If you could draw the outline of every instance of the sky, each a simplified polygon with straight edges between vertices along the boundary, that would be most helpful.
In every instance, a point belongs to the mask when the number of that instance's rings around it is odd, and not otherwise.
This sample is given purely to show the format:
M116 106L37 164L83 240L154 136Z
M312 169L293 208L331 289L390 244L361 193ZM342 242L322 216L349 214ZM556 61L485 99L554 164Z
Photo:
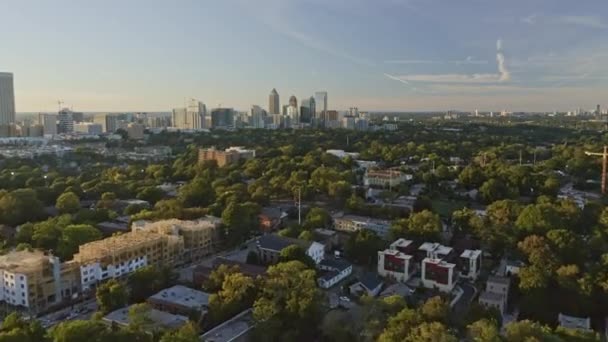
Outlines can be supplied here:
M17 112L57 111L58 100L79 111L165 111L182 106L189 97L199 99L210 107L225 106L245 110L255 103L267 109L270 90L276 88L284 104L292 94L300 100L322 90L327 90L329 108L340 110L355 106L362 110L413 111L472 110L541 111L591 109L597 104L608 107L608 0L196 0L115 0L93 1L71 0L0 0L0 72L14 72Z

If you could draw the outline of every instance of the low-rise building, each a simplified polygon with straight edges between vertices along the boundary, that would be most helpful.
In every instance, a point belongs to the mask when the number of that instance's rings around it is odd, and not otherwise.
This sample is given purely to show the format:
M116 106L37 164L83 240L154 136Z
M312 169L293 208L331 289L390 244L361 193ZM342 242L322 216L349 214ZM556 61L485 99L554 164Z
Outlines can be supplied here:
M181 327L188 323L188 317L180 315L176 315L151 308L146 313L146 323L143 329L151 332L165 330L173 330ZM129 312L132 306L122 308L111 312L102 318L102 321L110 325L128 326L131 322L131 318Z
M355 232L363 229L372 231L382 238L386 238L389 236L390 228L390 223L389 221L367 217L352 215L337 214L333 218L335 230L347 232Z
M486 283L486 288L484 292L480 295L479 300L480 304L486 307L492 307L498 309L502 315L506 310L508 302L508 297L510 286L510 279L506 277L490 276Z
M559 326L569 329L574 329L586 331L591 331L591 321L590 317L579 317L571 316L560 313L558 315L558 320Z
M201 340L207 342L245 342L249 341L249 336L251 331L254 327L255 323L252 310L248 309L228 320L210 330L201 336Z
M367 170L364 176L364 185L370 187L376 187L387 188L396 187L401 184L408 181L413 179L413 175L406 174L398 170L381 170L375 169L377 170Z
M81 282L83 289L87 289L101 281L125 276L140 268L150 265L176 265L180 263L184 253L184 239L180 236L171 236L149 231L131 231L131 232L110 237L81 245L78 253L74 255L74 261L79 264L81 276Z
M479 275L481 270L482 252L481 250L473 250L465 249L459 258L460 264L460 276L467 279L472 280L476 280Z
M247 150L241 147L230 147L224 151L216 150L215 148L203 149L199 149L198 162L202 163L209 160L215 160L218 166L222 167L228 164L239 162L241 160L247 160L255 158L255 150Z
M78 265L73 262L61 263L58 258L39 251L14 251L4 255L0 256L0 300L10 306L22 308L32 313L36 313L58 304L65 300L69 300L80 292L80 282Z
M207 312L207 310L209 303L209 295L208 293L192 289L188 287L180 285L177 285L170 288L165 289L148 298L147 302L151 307L161 311L168 312L174 314L182 315L190 317L191 315L196 314L200 315Z
M399 239L392 243L388 249L378 252L378 261L377 268L378 274L384 277L388 277L400 282L404 282L408 281L417 269L413 254L414 250L412 241L403 239Z
M483 291L479 297L479 304L487 308L494 308L498 310L501 314L505 312L506 306L505 308L506 303L504 295L498 293Z
M220 233L221 219L209 216L196 220L186 220L172 219L153 222L147 221L136 221L132 223L132 231L150 231L165 235L176 236L182 237L184 244L184 254L181 261L186 262L197 262L217 251L220 243Z
M280 228L288 215L282 208L276 207L264 207L258 216L261 230L265 232L268 232L276 230Z
M145 128L144 125L137 123L129 123L126 128L127 135L129 139L134 140L140 140L144 139L144 132Z
M321 288L327 289L335 285L352 274L352 265L345 260L337 259L323 259L317 266L320 270L324 271L322 275L318 278L317 282Z
M318 264L324 259L325 249L324 245L314 241L309 241L287 238L276 235L264 235L258 239L257 243L258 255L261 262L267 264L277 263L279 260L280 254L282 250L292 245L299 245L311 259L317 264Z
M448 293L452 291L456 282L455 264L440 259L430 258L425 258L422 262L421 268L422 272L421 281L424 287L439 290Z
M350 286L349 290L351 294L356 296L360 296L364 294L374 297L378 296L382 289L383 283L382 279L377 275L373 273L367 273L360 277L359 281Z

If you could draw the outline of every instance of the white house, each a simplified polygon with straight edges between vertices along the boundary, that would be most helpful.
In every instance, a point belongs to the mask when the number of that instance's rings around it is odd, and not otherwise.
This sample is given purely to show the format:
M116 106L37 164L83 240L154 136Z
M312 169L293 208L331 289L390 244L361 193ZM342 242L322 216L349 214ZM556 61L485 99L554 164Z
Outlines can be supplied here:
M352 273L352 265L344 260L334 259L323 259L317 266L320 270L325 271L317 281L320 287L326 289L331 287L338 283L347 277Z

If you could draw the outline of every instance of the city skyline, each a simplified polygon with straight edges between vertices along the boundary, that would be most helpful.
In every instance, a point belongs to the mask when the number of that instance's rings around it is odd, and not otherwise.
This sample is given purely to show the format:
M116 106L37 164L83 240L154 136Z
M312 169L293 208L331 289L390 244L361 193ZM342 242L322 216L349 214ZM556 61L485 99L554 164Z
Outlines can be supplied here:
M162 2L134 1L127 3L111 1L93 5L67 0L56 3L35 1L36 6L11 0L2 8L7 14L1 25L0 38L9 54L0 54L0 72L13 72L17 112L56 112L58 99L82 111L170 111L188 98L200 99L210 108L224 106L245 110L256 104L265 107L269 89L276 88L286 100L292 93L301 100L323 89L332 95L329 109L343 110L355 106L365 110L422 111L456 109L552 111L594 107L597 102L606 107L605 95L608 91L608 68L603 61L608 54L608 6L604 1L593 0L575 4L564 0L519 1L488 4L475 0L465 3L411 0L363 1L275 0L206 2L184 1L178 6ZM313 7L317 16L291 16L290 13L304 13ZM187 47L191 53L179 54L174 52Z

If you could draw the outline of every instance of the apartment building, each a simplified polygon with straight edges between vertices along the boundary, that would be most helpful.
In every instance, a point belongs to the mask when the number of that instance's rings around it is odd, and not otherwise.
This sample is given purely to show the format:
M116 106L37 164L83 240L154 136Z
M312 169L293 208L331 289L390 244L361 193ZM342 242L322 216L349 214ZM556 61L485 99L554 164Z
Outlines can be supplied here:
M364 185L368 187L373 187L388 188L395 187L414 178L412 175L406 174L398 170L380 170L367 170L364 176Z
M353 215L348 215L338 214L333 217L335 230L347 232L355 232L363 229L370 230L377 234L379 237L384 238L388 237L390 229L390 222L385 220L375 219L370 217L366 217Z
M383 251L378 251L378 259L377 270L379 275L383 277L388 277L400 282L407 282L416 271L417 270L416 263L413 253L415 251L413 241L403 239L399 239L391 244L389 248Z
M463 251L459 258L460 277L465 278L471 280L476 280L479 275L481 270L482 256L482 250L467 250L469 249Z
M182 236L167 235L149 231L139 230L88 243L80 246L79 251L74 257L74 261L79 264L83 289L87 289L104 280L121 277L148 265L174 265L179 263L184 253L184 240Z
M171 219L153 222L147 221L136 221L132 223L132 231L143 231L154 232L159 234L182 237L184 245L184 254L180 258L180 262L197 262L218 250L220 242L220 233L221 219L212 216L208 216L197 220L186 221L188 220Z
M215 160L218 166L222 167L226 165L239 162L241 160L247 160L255 158L255 150L247 150L241 147L231 147L223 151L214 148L204 149L199 149L198 160L199 164L209 160Z
M443 292L451 292L456 284L456 264L451 262L454 258L453 249L449 247L436 243L424 243L417 249L426 255L421 264L421 281L424 287L437 289Z
M480 295L479 300L480 304L486 307L492 307L498 309L501 313L501 314L505 312L507 307L509 290L510 288L510 279L506 277L490 276L486 283L486 288L484 292Z
M78 293L80 288L79 270L76 263L70 262L61 264L57 257L38 251L21 251L19 252L11 252L0 257L0 300L13 307L20 307L32 313L37 313L63 301Z

